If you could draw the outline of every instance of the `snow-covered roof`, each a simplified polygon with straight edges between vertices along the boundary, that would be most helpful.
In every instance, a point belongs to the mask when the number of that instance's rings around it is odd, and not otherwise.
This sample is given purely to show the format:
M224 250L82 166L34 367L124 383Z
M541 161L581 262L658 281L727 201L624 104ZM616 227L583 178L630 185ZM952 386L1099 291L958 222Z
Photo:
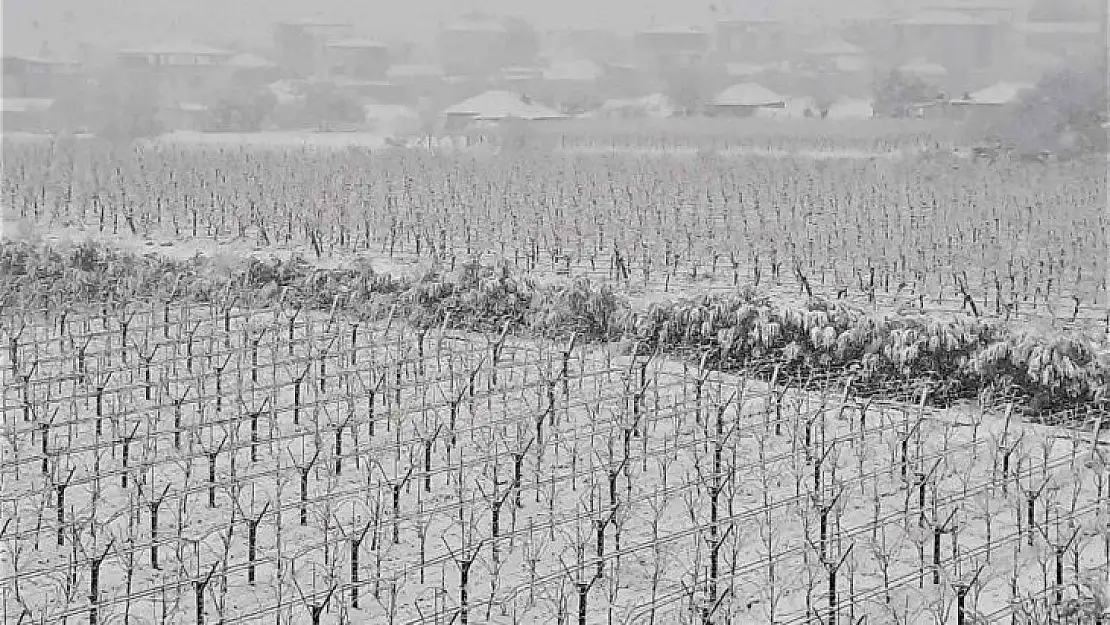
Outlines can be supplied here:
M753 82L747 82L734 85L722 91L710 103L717 106L765 106L784 103L784 98L763 86Z
M940 64L922 59L916 59L899 67L899 71L905 73L923 77L936 77L948 75L948 70Z
M139 47L124 49L118 54L131 56L146 55L182 55L205 56L225 56L229 57L235 55L232 51L199 44L185 42L187 43L162 43Z
M825 42L813 48L807 49L805 53L816 56L850 56L863 55L864 51L860 48L842 39L834 39Z
M22 113L29 112L43 112L49 109L53 104L54 100L45 98L0 98L0 111L7 113L8 112Z
M1014 82L1000 82L970 94L968 99L955 100L956 103L967 104L1002 105L1012 102L1024 91L1033 88L1032 83Z
M806 96L784 98L780 106L773 106L761 107L756 111L756 115L761 118L768 119L800 119L806 117L807 111L811 114L817 110L817 104L814 98Z
M44 56L40 54L25 55L17 54L4 54L3 59L14 59L29 63L44 65L63 66L74 66L82 64L80 60L50 56Z
M563 118L564 115L555 110L531 101L520 94L502 90L493 90L473 97L447 108L444 115L473 117L479 119L495 119L515 118L531 120Z
M366 49L381 49L390 47L387 44L374 40L362 38L348 38L328 42L325 46L333 48Z
M586 82L596 80L603 76L604 72L596 63L585 59L578 60L565 60L553 62L543 73L544 80L563 81L575 81Z

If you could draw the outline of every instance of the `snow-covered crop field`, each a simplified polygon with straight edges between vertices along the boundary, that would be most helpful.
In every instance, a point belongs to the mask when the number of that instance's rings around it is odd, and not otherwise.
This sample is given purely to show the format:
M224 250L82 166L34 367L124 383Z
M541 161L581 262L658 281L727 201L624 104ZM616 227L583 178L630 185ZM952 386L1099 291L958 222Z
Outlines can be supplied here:
M808 381L809 392L790 390L803 382L782 377L772 385L744 376L714 372L621 344L599 346L408 328L391 320L363 323L287 308L244 309L228 306L132 306L74 313L51 325L28 323L2 358L5 373L0 512L4 622L134 623L449 623L849 622L954 623L961 612L981 620L1055 606L1075 624L1101 586L1110 548L1105 521L1109 494L1102 449L1093 437L1026 424L991 399L943 411L925 408L913 389L892 390L891 400L853 399L848 376Z
M1105 163L959 157L908 127L895 141L878 132L838 145L799 123L789 135L715 136L721 126L645 128L598 124L596 136L537 132L515 145L508 132L460 149L388 147L357 134L178 135L123 148L88 139L4 141L0 259L0 622L19 624L524 624L1085 624L1110 621L1110 496L1105 427L1110 414Z

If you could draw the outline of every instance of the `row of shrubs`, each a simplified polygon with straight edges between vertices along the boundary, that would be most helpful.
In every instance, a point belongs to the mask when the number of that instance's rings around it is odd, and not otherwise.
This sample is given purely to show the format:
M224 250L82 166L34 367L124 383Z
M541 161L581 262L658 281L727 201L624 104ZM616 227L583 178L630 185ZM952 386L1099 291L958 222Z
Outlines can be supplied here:
M1080 336L1031 330L994 321L961 316L945 319L928 316L878 317L847 305L814 297L803 306L784 305L751 291L699 297L651 305L647 310L633 310L627 300L607 287L580 278L542 282L513 274L505 267L468 263L449 269L431 269L418 278L398 278L376 272L362 260L340 269L320 269L300 258L223 263L202 257L179 261L155 254L139 255L88 243L64 250L28 243L5 242L0 249L0 304L25 310L57 309L80 302L121 304L139 299L175 297L212 302L233 293L242 306L262 306L278 302L327 310L338 304L346 313L368 318L399 314L421 329L441 326L492 333L507 326L517 335L556 338L575 334L584 341L630 340L648 350L674 354L695 354L717 369L743 369L756 362L777 362L781 372L801 379L811 372L852 371L859 391L892 383L906 385L928 382L932 402L943 405L962 398L974 397L987 388L1017 394L1033 411L1046 412L1108 404L1110 361L1100 358L1093 342Z

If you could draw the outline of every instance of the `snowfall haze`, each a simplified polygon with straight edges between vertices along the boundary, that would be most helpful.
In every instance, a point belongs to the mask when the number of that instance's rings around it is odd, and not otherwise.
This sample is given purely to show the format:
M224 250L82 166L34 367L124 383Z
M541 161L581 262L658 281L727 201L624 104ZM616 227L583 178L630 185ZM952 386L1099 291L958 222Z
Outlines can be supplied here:
M521 17L542 31L570 28L596 28L625 33L652 26L707 26L730 15L769 16L820 22L833 18L935 3L935 0L672 0L408 0L404 2L381 0L178 0L3 0L4 50L6 54L39 54L44 48L56 54L76 54L85 46L110 49L133 44L185 39L216 44L264 45L269 41L272 25L277 21L312 18L348 21L364 32L385 40L430 41L443 24L471 11ZM1006 5L1025 5L1028 0L1003 0Z

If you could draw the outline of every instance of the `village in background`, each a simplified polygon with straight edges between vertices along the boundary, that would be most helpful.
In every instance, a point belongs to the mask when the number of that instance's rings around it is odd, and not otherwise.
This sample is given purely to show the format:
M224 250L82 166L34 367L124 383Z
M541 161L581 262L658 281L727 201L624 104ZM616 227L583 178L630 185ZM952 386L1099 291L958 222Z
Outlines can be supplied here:
M378 40L349 23L316 18L275 23L268 45L224 46L165 42L63 58L46 41L36 54L5 53L3 61L3 133L80 134L132 139L174 132L229 133L290 131L375 133L396 140L455 133L512 120L548 124L574 119L628 119L692 117L840 120L882 118L991 119L1050 74L1089 65L1090 59L1106 59L1106 19L1096 2L1044 0L1024 10L968 2L849 17L817 27L768 14L723 16L714 23L648 28L627 36L598 28L545 32L521 19L473 12L440 28L433 45Z

